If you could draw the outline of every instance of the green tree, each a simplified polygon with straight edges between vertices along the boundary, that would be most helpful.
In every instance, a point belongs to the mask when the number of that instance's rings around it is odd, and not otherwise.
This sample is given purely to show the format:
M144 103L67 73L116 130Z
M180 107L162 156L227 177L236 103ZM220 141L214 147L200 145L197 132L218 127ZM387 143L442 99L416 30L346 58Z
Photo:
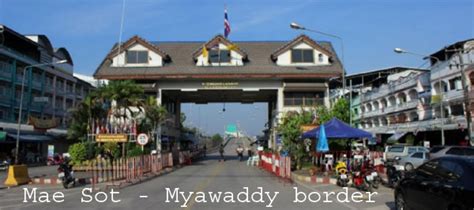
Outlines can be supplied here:
M217 146L223 143L223 139L221 135L216 133L217 134L215 134L211 137L211 141L213 146Z
M317 119L318 124L323 124L328 121L334 117L338 118L338 119L347 123L351 122L350 121L350 115L351 115L349 102L345 99L344 98L340 98L329 109L323 106L317 107L316 110L316 114L318 121Z
M282 120L281 125L277 128L282 136L282 142L283 150L288 151L292 158L292 159L296 161L297 167L299 170L302 165L302 160L307 154L305 150L304 142L300 138L302 133L301 126L307 124L311 124L313 121L313 113L310 111L301 110L301 112L287 112Z

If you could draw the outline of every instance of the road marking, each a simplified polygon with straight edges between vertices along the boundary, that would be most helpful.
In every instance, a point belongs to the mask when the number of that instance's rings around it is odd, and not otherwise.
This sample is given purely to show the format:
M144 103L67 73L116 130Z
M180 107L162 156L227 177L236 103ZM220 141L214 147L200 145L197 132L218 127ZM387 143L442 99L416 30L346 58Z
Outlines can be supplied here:
M140 195L139 198L148 198L148 195Z
M212 171L210 176L207 179L200 182L200 185L196 186L193 192L199 192L204 191L204 189L208 187L214 177L215 177L222 172L223 168L223 164L217 164ZM194 194L187 205L188 206L184 209L186 210L188 210L192 209L193 205L194 205L195 201L196 194Z

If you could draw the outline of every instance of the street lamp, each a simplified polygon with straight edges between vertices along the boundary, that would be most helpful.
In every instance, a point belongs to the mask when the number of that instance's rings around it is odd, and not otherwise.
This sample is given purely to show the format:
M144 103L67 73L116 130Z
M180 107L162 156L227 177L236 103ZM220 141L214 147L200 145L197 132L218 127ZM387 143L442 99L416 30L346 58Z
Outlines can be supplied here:
M345 75L344 58L344 46L343 39L340 37L336 35L323 32L317 30L309 29L305 27L294 22L291 22L290 24L290 28L297 30L303 30L311 32L320 34L338 39L340 40L341 44L341 56L343 72L342 77L343 83L342 81L343 89L343 94L345 94L346 83L345 79Z
M19 163L19 157L18 159L19 151L19 142L21 126L22 113L23 105L23 98L24 86L26 71L28 68L44 66L55 64L60 64L65 63L68 61L66 60L59 60L59 61L48 63L43 63L32 65L27 66L23 68L22 74L22 80L20 96L19 112L18 119L18 124L16 140L15 159L15 165L18 165Z
M444 113L443 96L443 92L442 88L441 77L438 77L438 82L440 101L440 105L441 125L441 144L444 145L445 143L444 124ZM440 59L434 56L429 56L412 52L399 48L394 48L394 52L400 54L409 54L422 57L424 58L428 58L435 59L436 61L436 63L440 63Z

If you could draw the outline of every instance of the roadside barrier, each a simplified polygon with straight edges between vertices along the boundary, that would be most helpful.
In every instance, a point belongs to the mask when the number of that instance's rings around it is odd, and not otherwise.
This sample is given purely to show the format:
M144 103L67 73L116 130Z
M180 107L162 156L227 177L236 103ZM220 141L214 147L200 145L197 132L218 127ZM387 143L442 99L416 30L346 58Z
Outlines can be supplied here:
M260 160L259 167L263 169L280 177L289 179L291 176L291 158L287 156L282 156L278 154L274 154L270 152L261 152L260 155Z
M92 183L106 182L110 181L125 180L129 182L140 179L151 174L156 174L161 173L163 169L173 167L173 161L171 153L162 153L164 154L150 155L145 155L133 157L126 158L122 158L114 160L98 159L92 160L86 170L92 172Z
M182 165L191 165L192 163L193 158L194 160L199 158L204 157L205 152L203 151L205 150L195 150L193 151L185 150L179 152L179 164Z

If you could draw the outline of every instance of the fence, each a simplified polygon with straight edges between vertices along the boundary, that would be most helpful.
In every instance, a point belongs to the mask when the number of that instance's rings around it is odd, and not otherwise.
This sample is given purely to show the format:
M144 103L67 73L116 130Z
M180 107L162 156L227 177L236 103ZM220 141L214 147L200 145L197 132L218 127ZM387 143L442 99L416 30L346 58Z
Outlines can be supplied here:
M125 180L129 182L139 179L147 175L152 174L158 174L164 169L169 167L173 167L173 159L171 153L163 153L165 154L151 155L145 155L134 157L126 158L122 158L114 160L96 159L91 161L88 167L76 169L77 170L84 170L92 173L92 182L94 183L112 181L121 180Z
M259 166L263 169L280 177L285 178L291 178L291 158L287 156L281 156L278 154L274 154L270 152L262 152L258 155L260 155L260 162Z

